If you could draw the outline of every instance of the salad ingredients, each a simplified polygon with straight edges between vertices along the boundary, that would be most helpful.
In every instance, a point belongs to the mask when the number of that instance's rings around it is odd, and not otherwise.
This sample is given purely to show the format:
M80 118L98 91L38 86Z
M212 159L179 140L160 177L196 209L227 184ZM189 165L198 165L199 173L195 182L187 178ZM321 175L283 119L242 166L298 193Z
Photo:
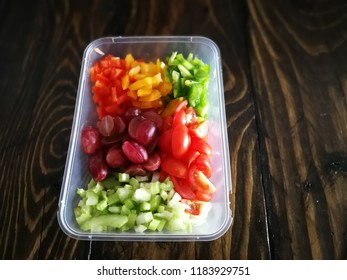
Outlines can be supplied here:
M99 231L118 229L123 231L131 229L140 232L147 230L190 230L193 223L200 222L201 209L208 209L213 193L217 190L210 180L212 173L212 147L208 144L207 95L207 86L209 75L209 66L191 54L186 58L175 52L166 60L166 64L157 59L156 63L136 60L130 53L123 59L107 55L90 68L90 78L93 83L92 91L99 118L95 126L88 125L82 129L81 138L82 149L88 157L89 169L92 179L87 190L77 189L81 200L75 211L76 220L83 230ZM207 215L206 210L202 217Z
M95 232L104 231L108 231L118 229L122 231L133 230L137 232L150 231L162 231L165 229L172 231L178 231L180 230L191 231L192 226L203 223L211 206L209 202L191 202L187 200L182 200L179 194L174 191L172 182L168 179L161 183L155 179L156 173L151 178L144 176L131 177L125 173L119 173L109 177L102 182L90 181L87 188L80 188L76 191L80 198L78 205L74 209L74 213L77 222L82 230Z

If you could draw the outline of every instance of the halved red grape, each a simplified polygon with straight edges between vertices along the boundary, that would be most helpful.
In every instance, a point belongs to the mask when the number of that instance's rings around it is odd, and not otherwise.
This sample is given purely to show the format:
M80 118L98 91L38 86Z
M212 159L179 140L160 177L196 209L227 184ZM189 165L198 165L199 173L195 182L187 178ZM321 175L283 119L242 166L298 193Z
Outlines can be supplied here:
M159 168L161 163L161 159L158 153L156 152L154 152L150 154L148 159L142 166L148 171L155 171Z
M100 133L105 137L110 136L115 134L115 125L113 117L109 115L105 115L100 121L99 128Z
M108 167L105 161L103 156L103 152L100 150L98 150L98 151L90 155L88 160L89 166L89 171L94 180L98 182L103 180L107 177L108 173Z
M145 119L145 118L141 116L137 116L130 120L128 127L128 131L129 135L133 138L136 138L136 134L138 129L138 127Z
M141 109L133 107L129 107L131 108L128 108L123 117L123 119L127 124L135 117L139 116L141 113L142 112Z
M122 146L122 149L127 158L134 163L138 163L140 164L146 162L148 159L148 154L144 146L134 141L128 140L126 142L125 140Z
M142 165L138 164L131 164L133 165L129 165L124 171L126 173L130 174L132 176L144 176L146 175L146 171L143 167Z
M115 116L114 119L115 134L119 134L123 133L124 129L125 131L126 125L123 119L119 116Z
M135 136L135 140L139 143L145 145L149 144L156 136L157 138L157 130L158 130L155 124L155 122L149 119L145 119L140 123L138 124Z
M148 154L152 153L155 149L157 146L159 139L159 133L156 133L155 137L154 138L151 142L146 145L145 146L146 149Z
M144 112L143 111L142 116L153 121L156 125L156 126L158 129L161 128L162 124L163 124L163 120L161 116L156 112L152 110L149 110Z
M117 134L110 136L106 137L102 137L101 141L104 145L108 145L118 143L122 141L125 137L125 134L123 133L119 134Z
M126 166L129 162L127 158L120 147L114 146L108 150L106 156L106 160L107 164L111 167L116 168L123 166Z
M101 136L98 129L92 126L87 126L82 129L81 138L81 142L83 151L87 154L93 154L100 146Z

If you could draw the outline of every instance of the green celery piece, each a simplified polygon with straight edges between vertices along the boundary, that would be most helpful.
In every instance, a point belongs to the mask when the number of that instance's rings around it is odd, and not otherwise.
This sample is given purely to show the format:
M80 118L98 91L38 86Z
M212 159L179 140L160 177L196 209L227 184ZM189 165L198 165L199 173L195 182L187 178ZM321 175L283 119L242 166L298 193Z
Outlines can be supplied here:
M168 194L166 191L162 190L161 189L160 194L161 198L165 201L167 200Z
M133 229L135 225L136 221L137 214L136 211L134 212L129 213L128 218L128 222L125 224L131 229Z
M165 205L161 204L162 205L159 205L157 209L157 213L161 213L165 211Z
M101 182L100 183L104 188L109 189L115 188L115 187L119 185L119 183L117 179L113 176L111 176L107 178Z
M151 207L150 203L148 202L141 202L138 208L139 211L142 212L150 211Z
M97 182L93 180L95 179L92 178L88 184L88 189L94 188L96 186Z
M138 214L136 218L136 223L137 225L141 224L145 224L151 222L153 219L153 213L151 212L142 212Z
M93 217L89 214L85 213L81 214L80 216L76 217L76 221L80 226L88 220L92 218Z
M129 182L130 178L130 175L126 173L120 173L119 172L118 177L119 182L120 182L124 183Z
M116 192L111 194L107 197L108 204L111 205L115 204L120 201L119 196L118 198L118 193Z
M112 214L107 214L109 215L104 215L93 217L90 219L86 221L81 225L81 229L85 231L97 231L102 228L109 227L116 228L120 228L125 224L127 223L128 219L128 217L124 215Z
M155 195L160 193L160 182L158 181L154 182L151 182L150 185L150 190L152 195Z
M108 210L110 213L119 214L121 211L121 206L110 206L109 205Z
M173 185L171 181L169 180L165 180L164 182L160 183L160 189L164 191L169 191L173 189Z
M129 198L124 201L124 205L129 209L130 209L130 210L134 208L135 206L134 201L133 203L132 199Z
M145 225L139 224L141 225L136 225L134 228L135 232L140 233L142 233L147 230L147 227Z
M140 185L138 180L136 178L132 177L131 177L129 181L129 184L135 189L139 188Z
M158 226L157 227L157 231L161 232L161 230L162 232L166 224L166 220L162 219L160 219L160 222Z
M82 188L77 188L77 194L82 198L86 197L86 190Z
M129 209L124 203L121 208L121 214L124 215L129 215L131 213L131 209Z
M107 198L106 198L102 200L96 205L96 209L100 211L102 211L106 209L108 205L107 200Z
M98 201L99 203L99 198L98 194L91 190L87 190L86 192L86 196L87 200L86 201L86 205L97 205Z
M155 231L159 225L160 224L160 220L156 219L154 219L149 223L148 228L150 230Z
M162 200L161 196L157 194L158 195L153 196L150 201L149 204L150 202L150 211L155 212L156 212Z
M149 189L145 188L138 188L140 189L136 189L133 195L133 200L137 202L149 201L151 198L151 193Z
M130 194L130 190L129 188L121 187L123 188L118 188L116 192L118 196L120 201L123 203L124 203L124 202L128 197L129 199Z
M98 183L94 186L88 189L88 191L93 191L94 193L98 193L104 189L100 182L96 182Z

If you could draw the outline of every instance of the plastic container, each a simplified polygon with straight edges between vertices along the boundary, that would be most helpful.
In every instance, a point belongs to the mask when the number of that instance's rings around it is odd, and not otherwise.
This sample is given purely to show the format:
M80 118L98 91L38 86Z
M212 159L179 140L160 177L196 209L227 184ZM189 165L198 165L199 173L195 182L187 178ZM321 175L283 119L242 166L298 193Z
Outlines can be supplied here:
M108 37L95 40L88 45L84 53L81 70L74 116L70 141L61 192L59 203L58 218L61 229L70 237L81 240L144 241L190 241L194 240L209 241L220 237L230 228L232 217L230 208L229 195L232 189L231 180L228 141L225 112L224 91L223 84L220 52L216 44L206 37L174 36L161 37ZM151 61L155 62L157 58L164 59L174 51L181 52L185 56L191 52L211 67L211 75L208 88L210 107L208 114L209 126L209 134L208 141L213 149L212 163L213 173L211 180L217 188L212 200L212 207L205 224L194 228L192 232L146 232L142 233L130 232L104 232L98 233L82 231L76 223L73 210L79 199L76 194L76 188L86 186L90 179L87 167L87 158L81 149L80 142L81 128L86 125L95 125L97 118L95 107L92 101L91 84L89 77L89 68L102 57L95 50L96 48L104 53L124 58L127 53L131 53L136 58L141 58L148 62Z

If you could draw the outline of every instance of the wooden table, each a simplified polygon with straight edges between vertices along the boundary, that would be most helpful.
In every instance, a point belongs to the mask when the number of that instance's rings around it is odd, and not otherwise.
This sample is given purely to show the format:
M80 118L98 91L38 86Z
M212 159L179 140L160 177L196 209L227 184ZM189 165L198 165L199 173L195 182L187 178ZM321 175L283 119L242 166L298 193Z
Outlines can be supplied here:
M302 1L277 0L183 1L81 1L14 1L2 0L0 4L1 31L0 128L0 255L2 259L347 259L347 6L344 0ZM211 242L156 243L126 242L99 242L77 241L68 237L61 231L57 221L57 210L72 122L83 51L89 42L99 37L133 35L199 35L211 38L221 49L233 188L231 206L234 216L233 225L223 237Z

